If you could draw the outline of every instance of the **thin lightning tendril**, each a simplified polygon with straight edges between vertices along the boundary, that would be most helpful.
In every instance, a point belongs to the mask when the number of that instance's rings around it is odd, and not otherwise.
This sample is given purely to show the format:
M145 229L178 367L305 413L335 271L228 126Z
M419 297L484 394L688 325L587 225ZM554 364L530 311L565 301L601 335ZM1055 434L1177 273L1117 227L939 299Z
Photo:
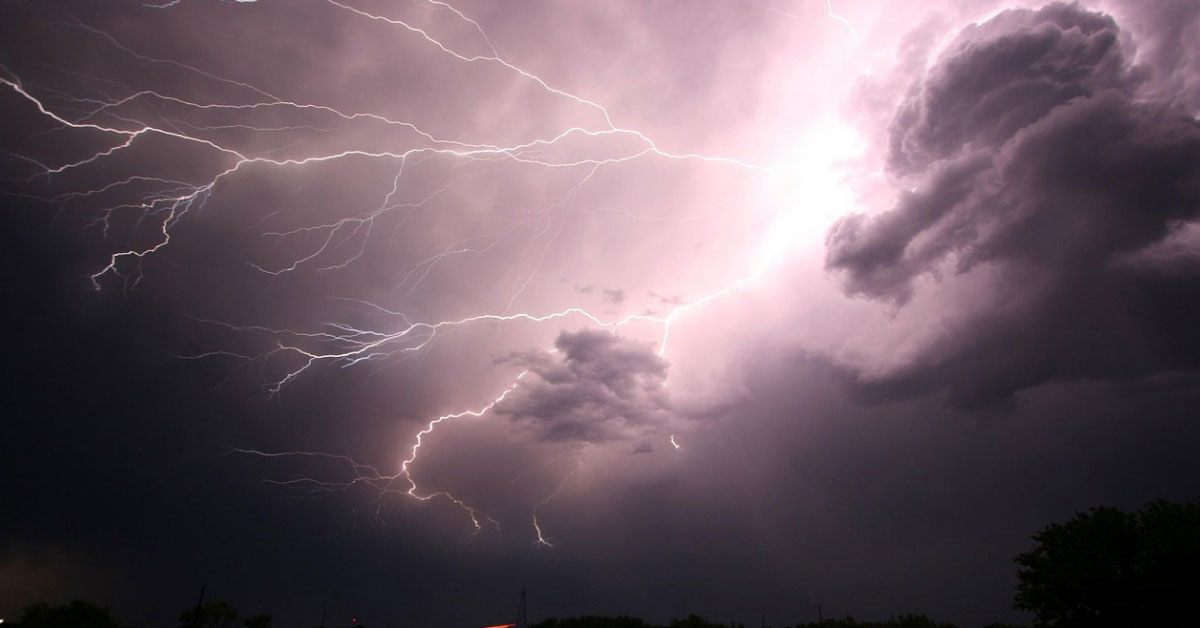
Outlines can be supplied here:
M582 467L582 457L578 457L575 468L563 476L554 491L550 493L547 497L534 506L531 516L532 524L536 537L534 542L535 546L541 546L549 548L555 547L544 535L537 517L539 508L546 505L559 496L566 484Z

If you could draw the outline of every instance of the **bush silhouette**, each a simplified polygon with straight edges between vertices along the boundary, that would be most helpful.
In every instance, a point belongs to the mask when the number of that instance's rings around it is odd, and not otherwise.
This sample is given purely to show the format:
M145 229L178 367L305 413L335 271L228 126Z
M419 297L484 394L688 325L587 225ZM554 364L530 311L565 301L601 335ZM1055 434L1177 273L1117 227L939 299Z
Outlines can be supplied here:
M226 601L214 601L183 611L179 617L179 628L227 628L235 622L238 616L237 612Z
M272 618L270 614L261 614L249 617L243 620L243 625L247 628L271 628L272 624Z
M120 628L120 624L113 618L109 609L83 600L76 600L64 605L52 605L45 603L32 604L24 609L20 622L21 628Z

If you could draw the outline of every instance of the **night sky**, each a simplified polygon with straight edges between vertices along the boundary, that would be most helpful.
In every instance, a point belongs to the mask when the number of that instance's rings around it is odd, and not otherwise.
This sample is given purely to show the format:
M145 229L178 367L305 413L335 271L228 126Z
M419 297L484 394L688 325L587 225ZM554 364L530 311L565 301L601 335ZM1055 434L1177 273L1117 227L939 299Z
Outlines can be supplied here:
M779 625L849 614L864 620L918 612L965 626L1030 620L1011 608L1018 554L1040 528L1089 508L1200 498L1200 24L1200 2L1184 0L1077 2L785 0L695 2L354 0L0 1L0 138L5 408L0 434L0 618L16 618L29 603L88 598L141 627L168 626L200 593L289 627L347 623L464 628L513 621L520 589L529 589L529 618L626 613L659 623L694 612L714 621Z

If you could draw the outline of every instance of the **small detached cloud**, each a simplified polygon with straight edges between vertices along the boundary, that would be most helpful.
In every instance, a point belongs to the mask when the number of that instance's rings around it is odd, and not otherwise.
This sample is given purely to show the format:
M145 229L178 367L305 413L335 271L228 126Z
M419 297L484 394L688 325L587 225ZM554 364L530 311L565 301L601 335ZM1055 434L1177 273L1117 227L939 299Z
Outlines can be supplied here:
M562 332L557 339L555 352L526 352L508 355L500 361L521 364L529 370L515 390L493 408L495 414L509 418L519 428L543 442L597 443L632 440L654 431L671 419L670 402L664 386L668 370L668 362L654 352L649 344L638 343L604 331L583 330L576 332Z
M602 291L604 302L614 305L619 305L625 300L625 292L620 289L603 289Z

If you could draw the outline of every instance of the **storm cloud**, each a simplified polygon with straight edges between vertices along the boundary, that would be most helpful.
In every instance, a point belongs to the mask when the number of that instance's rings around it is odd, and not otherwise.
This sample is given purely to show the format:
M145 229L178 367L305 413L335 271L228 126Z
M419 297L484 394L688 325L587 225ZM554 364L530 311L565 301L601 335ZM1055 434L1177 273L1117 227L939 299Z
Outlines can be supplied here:
M494 412L505 417L540 440L558 442L602 442L631 439L660 426L669 417L670 403L664 387L669 366L648 344L635 342L604 331L561 332L555 343L556 352L530 352L515 354L504 359L528 367L527 374L511 393L495 406Z
M521 586L529 587L529 618L628 613L660 625L693 612L722 623L785 625L850 614L871 621L913 611L965 626L1026 620L1011 608L1016 555L1039 528L1090 507L1195 498L1200 390L1199 184L1200 11L1193 0L1094 0L1044 6L1023 0L775 0L768 2L602 0L542 3L403 0L105 3L82 0L11 0L0 13L0 197L6 291L6 413L0 431L1 501L15 516L0 517L0 617L15 617L27 603L84 598L109 605L124 624L171 626L201 588L247 615L271 612L279 625L487 626L509 621Z
M1130 62L1113 17L1058 3L1038 10L1010 10L981 25L965 29L898 108L890 130L889 162L897 179L910 185L891 210L872 216L857 214L840 219L828 233L826 267L841 274L847 293L905 306L919 289L935 290L922 280L952 275L984 288L972 303L949 302L946 329L905 365L864 384L883 397L946 388L960 405L988 404L1040 383L1080 379L1140 377L1158 372L1196 369L1200 337L1192 323L1200 313L1200 274L1196 272L1195 250L1171 244L1192 239L1200 212L1200 123L1173 100L1153 98L1164 84L1147 82L1150 73ZM1154 253L1166 247L1178 253L1171 256Z

